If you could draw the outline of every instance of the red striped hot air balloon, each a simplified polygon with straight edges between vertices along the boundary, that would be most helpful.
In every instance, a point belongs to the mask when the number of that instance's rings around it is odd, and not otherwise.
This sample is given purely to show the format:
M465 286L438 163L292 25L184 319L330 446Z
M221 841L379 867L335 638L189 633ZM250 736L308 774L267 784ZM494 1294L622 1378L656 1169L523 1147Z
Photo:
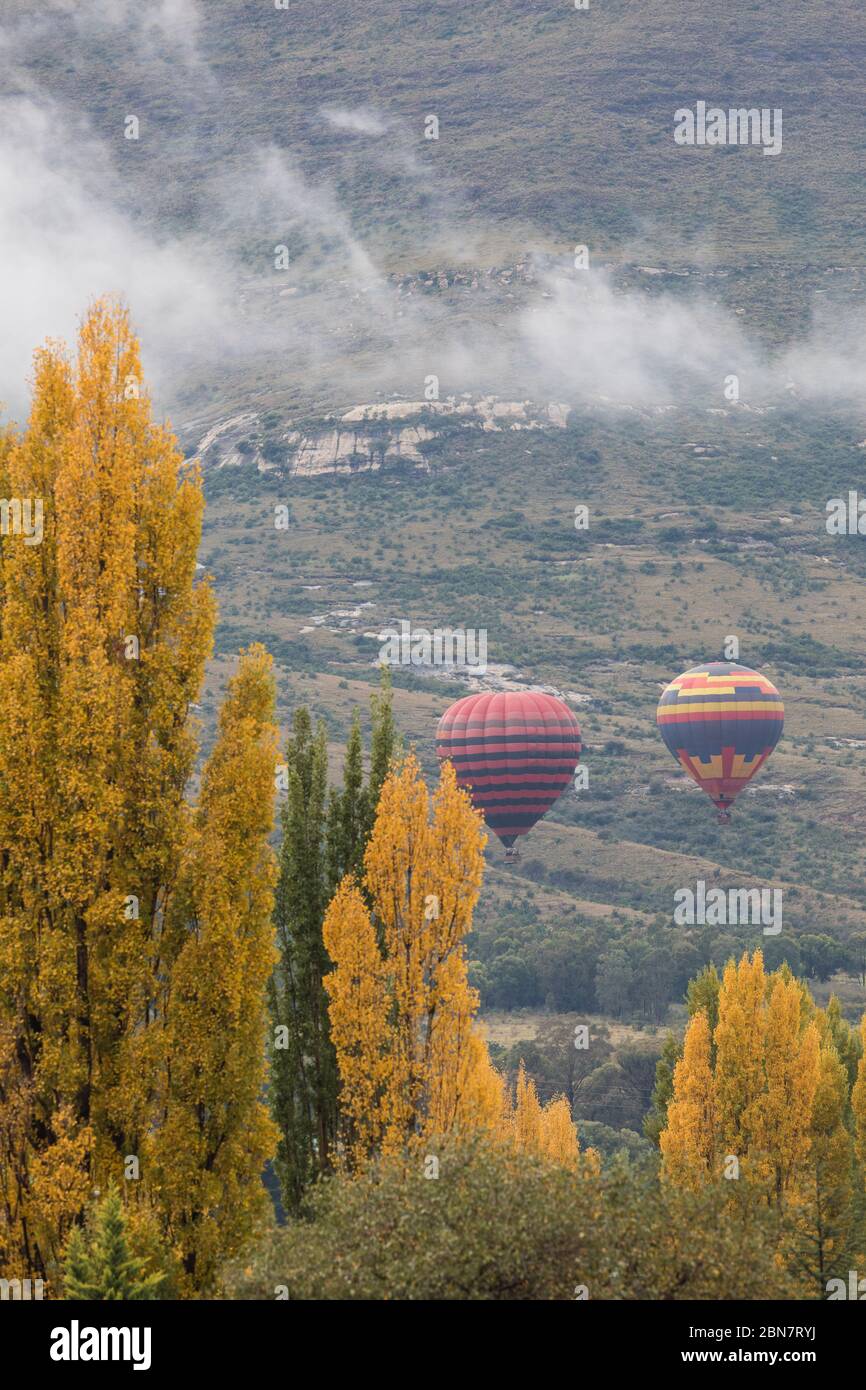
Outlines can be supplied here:
M508 692L474 694L459 700L443 714L437 729L437 755L453 763L458 784L468 790L474 805L483 812L486 822L506 847L508 857L514 857L513 845L546 813L570 783L582 751L579 724L569 707L562 700L541 692Z

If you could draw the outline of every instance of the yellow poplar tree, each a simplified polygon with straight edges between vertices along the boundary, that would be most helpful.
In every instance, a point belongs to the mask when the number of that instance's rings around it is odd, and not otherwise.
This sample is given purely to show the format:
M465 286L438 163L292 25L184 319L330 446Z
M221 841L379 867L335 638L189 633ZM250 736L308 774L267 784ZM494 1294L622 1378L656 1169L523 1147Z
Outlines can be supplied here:
M569 1103L565 1095L556 1096L545 1106L541 1106L535 1083L526 1073L524 1064L521 1059L516 1080L514 1104L510 1114L510 1139L517 1152L542 1157L566 1166L578 1166L583 1158L585 1173L595 1171L600 1158L592 1148L581 1156L576 1128L572 1120Z
M715 1107L715 1087L711 1061L711 1034L707 1011L700 1009L692 1018L686 1031L682 1058L676 1063L673 1079L673 1097L668 1107L668 1126L660 1135L660 1145L666 1175L680 1187L696 1189L719 1174L717 1170L717 1131Z
M845 1122L849 1091L848 1072L839 1057L826 1021L826 1014L820 1011L815 1021L823 1034L820 1050L818 1080L812 1109L809 1153L798 1177L795 1196L794 1231L799 1264L823 1297L829 1278L847 1275L854 1222L853 1189L853 1138Z
M784 966L769 977L765 974L761 952L727 964L718 997L718 1022L711 1036L708 1012L702 1009L693 1016L686 1033L682 1057L676 1065L666 1127L659 1136L664 1175L679 1186L695 1188L722 1176L722 1166L730 1155L738 1160L743 1178L761 1189L768 1202L791 1213L815 1207L816 1191L826 1212L846 1203L843 1153L847 1144L844 1127L847 1074L836 1053L837 1018L816 1010L804 986ZM836 1183L832 1196L827 1186Z
M348 877L339 885L323 922L324 945L336 968L325 977L332 1039L337 1055L341 1087L340 1096L344 1148L356 1164L380 1151L388 1124L390 1086L392 1073L390 1004L388 970L365 899L353 878Z
M142 1205L158 1198L145 1157L170 1104L167 1079L171 974L185 943L173 901L182 878L189 884L192 849L208 857L207 831L191 824L185 797L198 749L189 710L198 697L212 641L215 605L207 582L195 581L203 502L199 470L183 461L169 427L155 422L142 377L138 345L122 305L95 303L82 324L75 360L54 344L36 354L32 406L25 431L4 436L0 457L4 499L24 505L40 526L4 528L0 546L0 1262L3 1274L50 1277L89 1191L125 1177L128 1159L140 1164L139 1182L126 1185ZM229 868L211 854L212 892L230 892ZM257 1062L243 1084L256 1094L261 1076ZM196 1190L190 1190L189 1219L195 1218Z
M506 1078L492 1064L486 1042L480 1029L476 1027L471 1031L466 1050L465 1073L456 1110L456 1128L464 1132L484 1131L493 1138L504 1141L510 1138L512 1125L512 1108Z
M780 1205L809 1154L813 1108L820 1074L819 1035L814 1020L801 1029L802 992L795 980L777 975L770 985L765 1011L764 1050L765 1087L755 1107L752 1142L754 1165L767 1183L774 1203Z
M851 1103L853 1111L856 1155L862 1172L866 1175L866 1013L861 1020L860 1033L863 1047L863 1051L859 1061L856 1080L851 1092Z
M323 927L324 943L335 969L324 978L341 1085L340 1107L347 1121L343 1140L356 1166L377 1152L400 1153L416 1138L457 1129L467 1110L495 1109L495 1087L485 1075L472 1029L479 996L469 985L464 947L481 884L485 835L481 819L446 762L432 805L416 759L411 755L383 783L375 823L364 859L363 887L350 877L344 880L328 908Z
M515 1146L519 1152L538 1154L541 1150L542 1120L542 1110L534 1081L527 1076L523 1062L521 1059L516 1082L513 1122Z
M485 837L481 819L464 792L458 788L452 766L446 762L432 804L415 758L411 756L385 780L364 862L363 883L348 875L339 886L325 916L322 938L335 968L325 977L332 1037L338 1062L343 1153L356 1169L376 1155L402 1153L416 1141L454 1132L483 1132L518 1149L571 1165L579 1160L579 1147L567 1100L560 1096L542 1109L534 1086L521 1064L514 1107L504 1077L493 1067L476 1015L479 996L469 987L464 946L481 883Z
M561 1095L553 1098L541 1111L540 1153L554 1162L567 1166L576 1166L581 1158L576 1129L571 1116L571 1111L567 1098Z
M221 1262L235 1254L255 1229L270 1200L259 1178L265 1162L274 1152L278 1135L262 1097L265 1075L266 987L276 959L271 919L277 862L267 840L273 827L278 731L273 721L275 697L270 656L256 644L243 655L220 714L217 741L204 769L201 794L179 886L169 916L166 933L176 945L175 962L160 1003L164 1021L166 1068L161 1122L146 1147L147 1164L165 1213L171 1243L180 1250L191 1287L209 1290Z
M739 963L729 962L724 971L718 1004L718 1021L715 1031L716 1056L715 1073L715 1117L720 1143L726 1153L741 1158L752 1146L757 1120L757 1107L764 1088L765 1014L766 978L761 951L756 951L751 959L745 953Z

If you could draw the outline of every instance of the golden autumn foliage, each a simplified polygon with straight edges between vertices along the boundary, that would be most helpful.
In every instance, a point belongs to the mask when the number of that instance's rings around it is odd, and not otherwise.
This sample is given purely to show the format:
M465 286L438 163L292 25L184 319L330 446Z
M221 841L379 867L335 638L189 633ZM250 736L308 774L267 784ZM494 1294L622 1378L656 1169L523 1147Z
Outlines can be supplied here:
M749 1201L771 1209L781 1219L784 1238L779 1256L799 1282L803 1295L825 1297L829 1279L846 1275L862 1238L862 1195L855 1190L855 1157L863 1165L866 1128L866 1066L861 1056L857 1081L851 1089L851 1067L858 1043L834 998L824 1010L816 1007L804 985L784 966L767 976L760 951L727 965L718 995L718 1023L711 1033L707 1007L693 1013L673 1076L673 1095L667 1107L667 1124L660 1134L663 1177L676 1187L697 1192L725 1177L740 1177L749 1190Z
M796 981L777 975L768 986L764 1048L765 1087L756 1106L752 1147L756 1157L757 1169L777 1204L796 1189L812 1146L811 1127L820 1074L818 1029L813 1019L805 1023L802 1016L802 992Z
M711 1062L711 1036L707 1012L701 1009L693 1017L686 1032L683 1055L674 1068L674 1096L668 1107L668 1127L660 1134L660 1146L667 1175L680 1186L695 1189L716 1175L717 1129L715 1115L715 1088Z
M737 965L730 961L724 972L718 1002L718 1022L715 1029L716 1061L714 1076L715 1121L720 1145L724 1152L740 1158L749 1150L753 1138L758 1104L764 1088L764 1057L766 1037L765 997L766 983L762 954L756 951L753 958L745 954Z
M567 1099L563 1096L557 1096L546 1105L542 1112L542 1124L541 1137L542 1153L556 1162L570 1165L576 1163L580 1152L576 1133Z
M391 1084L393 1065L390 1053L391 1032L388 1014L388 973L367 906L354 880L347 878L339 887L325 917L323 929L324 944L336 968L324 979L330 1002L331 1037L337 1053L340 1081L340 1102L346 1142L356 1162L366 1153L373 1153L382 1142L387 1122L386 1098Z
M508 1132L512 1144L517 1153L544 1158L561 1165L572 1167L580 1166L586 1174L598 1172L600 1161L598 1154L592 1148L581 1154L576 1129L572 1120L570 1104L565 1096L554 1096L544 1107L540 1102L534 1081L526 1075L522 1061L518 1069L513 1106L509 1105Z
M483 1061L471 1039L479 997L469 986L463 942L470 926L481 883L485 837L481 820L446 763L431 805L416 759L411 755L386 779L380 794L376 819L364 859L363 887L350 876L344 879L329 907L323 925L324 944L335 968L325 978L333 1040L338 1060L347 1152L357 1167L375 1153L401 1153L415 1138L448 1132L460 1124L463 1099L474 1109L484 1105Z
M370 1157L401 1154L420 1142L452 1133L484 1133L515 1150L569 1165L578 1161L578 1143L567 1100L559 1096L542 1109L534 1085L521 1066L514 1103L504 1077L493 1066L476 1017L479 998L468 982L464 946L481 885L485 836L480 817L456 782L454 767L446 762L432 804L416 761L411 755L385 781L364 863L363 885L348 875L338 887L324 920L324 943L335 969L324 978L341 1089L344 1151L354 1169L363 1169Z
M237 1251L271 1201L259 1178L276 1145L276 1129L261 1099L265 1075L266 987L276 958L271 923L276 862L267 840L273 825L275 763L278 750L270 656L254 645L241 661L220 714L217 743L205 767L200 798L166 928L179 945L162 1004L166 1071L159 1097L161 1121L144 1146L172 1244L182 1253L184 1269L194 1287L210 1287L222 1260Z
M515 1146L520 1153L540 1153L542 1143L542 1110L534 1081L527 1077L523 1063L519 1067L515 1090L515 1099L513 1117L513 1132Z
M847 1072L837 1053L838 1009L819 1010L786 967L766 976L760 951L726 967L718 997L718 1024L711 1035L708 1012L701 1007L693 1016L686 1031L682 1056L674 1069L673 1094L660 1140L664 1175L679 1186L696 1189L721 1177L730 1159L736 1159L745 1178L763 1192L768 1203L793 1214L807 1225L814 1218L814 1238L825 1245L831 1224L838 1240L848 1225L852 1140L845 1124L848 1090Z
M268 954L258 938L269 918L270 889L265 846L271 823L270 681L261 652L246 657L205 781L200 811L193 818L184 798L198 751L189 711L199 692L212 641L215 605L208 583L195 580L204 501L197 468L184 463L169 428L154 422L141 375L138 345L123 307L100 301L86 315L74 362L56 345L37 352L31 415L21 437L5 436L0 452L4 496L40 501L43 520L38 544L12 533L0 538L0 1044L0 1261L3 1271L51 1278L68 1230L93 1188L123 1181L128 1159L137 1160L141 1177L125 1182L127 1200L149 1206L172 1188L168 1172L188 1164L191 1127L186 1125L157 1185L152 1164L161 1125L177 1126L179 1106L199 1104L199 1134L219 1127L204 1080L185 1088L185 1073L224 1064L235 1071L218 1085L235 1085L241 1114L227 1126L232 1132L257 1100L261 1079L258 1003L252 1003ZM269 1147L256 1120L241 1162L241 1144L223 1139L213 1159L226 1241L233 1216L245 1203L231 1192ZM190 1188L184 1221L200 1225L214 1194ZM201 991L197 1033L181 1038L181 1015ZM240 1022L248 1032L233 1053L215 1034ZM251 798L248 805L228 796L231 779ZM192 1283L197 1283L185 1237L179 1241ZM241 970L252 969L254 984L241 984Z
M475 1026L468 1039L465 1080L460 1100L460 1130L465 1133L485 1133L495 1140L508 1141L511 1136L511 1104L505 1077L493 1066L481 1027Z
M853 1140L845 1122L849 1087L848 1075L838 1056L832 1038L825 1035L821 1044L819 1077L812 1113L809 1154L798 1179L793 1216L795 1233L803 1253L802 1266L812 1270L820 1293L826 1293L826 1279L841 1272L847 1274L849 1241L854 1232L855 1214L853 1203Z
M324 943L335 968L325 978L333 1040L338 1062L344 1150L352 1166L361 1169L372 1156L401 1154L417 1142L452 1133L483 1132L525 1153L545 1156L572 1165L578 1158L577 1138L567 1101L560 1096L542 1110L533 1084L520 1069L514 1105L504 1078L492 1065L484 1038L475 1020L479 997L469 985L464 946L481 883L485 837L480 817L457 784L452 766L445 762L432 803L415 758L410 755L385 781L364 863L363 884L349 876L339 885L323 924Z
M863 1052L859 1062L856 1081L852 1089L851 1098L855 1129L855 1142L857 1157L862 1169L866 1172L866 1014L861 1021L860 1033L863 1046Z

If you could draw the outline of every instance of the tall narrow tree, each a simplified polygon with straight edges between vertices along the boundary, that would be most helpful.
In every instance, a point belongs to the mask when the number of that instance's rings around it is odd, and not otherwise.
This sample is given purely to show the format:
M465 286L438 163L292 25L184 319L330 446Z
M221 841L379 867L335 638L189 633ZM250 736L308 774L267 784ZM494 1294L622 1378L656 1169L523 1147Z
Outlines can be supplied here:
M811 1125L820 1072L818 1028L813 1020L803 1025L801 1016L802 992L796 980L778 974L769 982L765 1009L764 1048L763 1062L765 1085L757 1105L752 1137L752 1164L766 1182L773 1202L777 1207L796 1189L811 1148Z
M353 1120L352 1160L361 1165L378 1151L399 1153L423 1134L447 1132L459 1123L460 1105L473 1058L469 1045L478 998L468 983L464 945L481 882L485 836L478 814L456 784L452 767L446 763L432 806L416 760L411 756L384 781L375 824L365 855L363 889L352 876L343 881L324 919L324 940L335 969L325 979L340 1073L343 1107ZM379 1081L374 1096L365 1094L371 1077ZM365 1088L363 1104L356 1094L360 1078Z
M864 1177L866 1177L866 1014L861 1018L860 1035L862 1046L862 1053L858 1064L856 1078L851 1095L851 1105L853 1117L856 1154Z
M804 985L784 966L767 977L760 952L726 968L718 997L718 1020L712 1049L707 1009L696 1012L687 1029L682 1058L676 1063L666 1123L659 1137L665 1177L678 1187L697 1189L723 1176L738 1179L750 1188L750 1201L773 1207L785 1230L784 1253L809 1296L825 1292L828 1278L845 1275L863 1237L862 1207L852 1179L858 1108L866 1095L866 1085L852 1092L855 1134L851 1132L850 1076L857 1044L834 999L826 1010L817 1010Z
M2 1105L16 1110L15 1094L28 1093L27 1135L0 1174L7 1212L4 1237L35 1270L44 1271L78 1206L76 1193L50 1233L28 1205L31 1164L50 1170L52 1149L78 1145L84 1177L116 1168L124 1155L138 1153L152 1121L159 1063L154 1002L169 965L160 946L167 895L176 876L184 833L183 794L196 756L188 706L196 698L211 643L213 604L207 585L194 583L203 501L196 472L184 466L168 430L152 423L135 340L123 308L100 302L84 321L75 365L54 347L37 354L33 405L27 431L6 453L7 487L16 498L38 501L43 513L42 541L30 545L20 534L3 537L0 624L0 1014L11 1032L14 1063L6 1073Z
M273 825L278 730L273 721L275 698L270 656L258 644L243 655L220 714L218 736L203 773L201 795L180 880L165 931L176 953L173 969L163 991L160 1008L165 1020L166 1077L161 1121L144 1148L167 1216L169 1238L182 1254L184 1269L193 1288L211 1290L220 1265L239 1250L267 1209L268 1198L259 1178L278 1138L262 1096L265 1081L266 989L275 962L272 923L276 863L267 841Z
M797 1266L804 1272L814 1293L821 1297L826 1296L828 1279L836 1277L846 1278L852 1259L856 1259L855 1226L858 1205L853 1188L853 1138L845 1123L849 1094L847 1071L838 1056L830 1031L826 1028L820 1050L819 1075L812 1112L809 1150L798 1180L795 1205L791 1215L792 1245Z
M314 737L308 710L296 711L285 760L288 772L287 798L282 811L282 841L275 918L279 956L270 987L272 1034L271 1106L280 1134L276 1165L284 1203L289 1210L297 1210L310 1180L329 1167L336 1129L336 1063L329 1032L326 997L321 979L330 965L321 936L328 877L325 837L327 784L327 748L322 724Z
M344 761L342 790L332 790L329 801L327 840L329 894L333 893L345 873L354 872L360 867L368 833L368 795L364 785L363 750L359 714L355 710Z
M207 860L210 898L195 909L209 919L233 902L246 869L210 851L216 822L192 824L185 796L198 752L190 705L197 700L212 641L214 602L207 582L195 579L204 501L197 467L183 462L170 430L154 421L127 312L113 302L98 302L83 322L74 363L56 346L37 353L31 417L21 437L5 436L0 455L4 496L26 502L42 524L0 535L0 1262L4 1272L56 1277L69 1230L79 1220L92 1188L126 1180L125 1200L169 1220L150 1159L184 1064L168 1013L175 969L189 942L174 898L202 877L196 854ZM226 1140L206 1197L197 1181L187 1189L185 1222L207 1221L202 1201L220 1206L224 1248L232 1247L231 1220L246 1224L233 1190L248 1179L248 1160ZM238 1113L246 1113L261 1084L261 1031L254 1062L234 1072ZM265 814L249 820L246 856L262 856L267 832ZM233 813L226 804L219 812L226 836ZM193 1064L203 1073L209 1064L205 1054ZM242 918L251 931L251 901Z
M706 1009L699 1009L691 1019L685 1035L683 1056L675 1065L673 1076L673 1095L667 1107L667 1127L659 1134L665 1174L679 1186L695 1189L720 1176L717 1165L718 1138L715 1111L715 1086L712 1068L710 1023Z
M323 978L332 965L321 936L325 907L344 875L359 869L372 826L371 807L375 810L381 786L397 747L388 669L382 668L380 693L373 696L370 771L365 784L360 719L355 714L347 744L341 788L327 790L327 742L323 723L314 736L308 710L296 710L286 756L287 797L282 814L283 834L275 917L279 958L270 987L271 1031L271 1109L281 1135L276 1164L284 1206L297 1212L310 1182L331 1168L338 1124L337 1069Z

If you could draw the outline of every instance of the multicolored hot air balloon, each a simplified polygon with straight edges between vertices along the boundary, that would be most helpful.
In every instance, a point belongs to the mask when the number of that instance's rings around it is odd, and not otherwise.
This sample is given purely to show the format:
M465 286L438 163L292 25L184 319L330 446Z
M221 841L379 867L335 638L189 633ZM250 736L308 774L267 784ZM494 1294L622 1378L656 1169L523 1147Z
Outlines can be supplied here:
M772 682L754 670L733 663L711 662L687 670L664 689L657 710L657 722L664 742L683 768L711 797L723 822L730 822L730 808L738 794L769 757L783 732L784 708L780 694Z
M570 708L560 699L541 692L508 692L474 694L459 700L444 713L437 728L437 755L454 763L458 784L469 791L474 805L483 812L487 824L507 848L507 857L515 857L514 841L525 834L546 813L569 784L579 760L581 741L579 725Z

